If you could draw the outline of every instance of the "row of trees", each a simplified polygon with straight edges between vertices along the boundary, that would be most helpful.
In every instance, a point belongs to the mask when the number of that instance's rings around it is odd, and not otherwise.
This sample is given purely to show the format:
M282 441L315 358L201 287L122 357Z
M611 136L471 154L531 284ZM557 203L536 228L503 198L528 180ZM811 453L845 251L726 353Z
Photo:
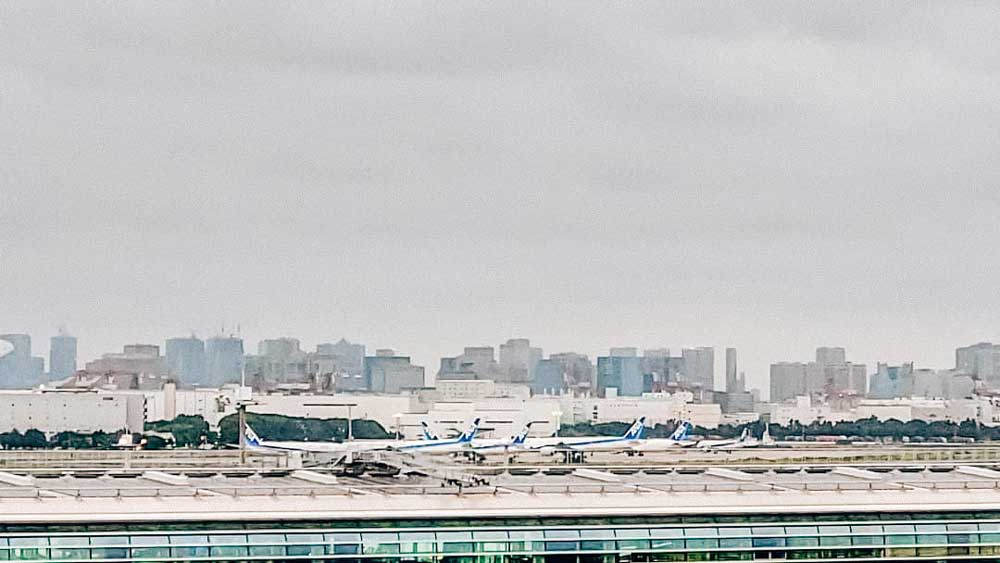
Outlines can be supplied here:
M776 439L785 439L795 437L837 436L883 438L891 438L897 441L907 438L972 438L978 441L1000 440L1000 426L984 426L971 419L960 422L912 420L905 422L894 419L882 420L872 417L867 419L840 422L816 421L806 425L793 421L787 425L769 424L769 433ZM631 422L608 422L610 423L565 425L560 428L560 435L569 436L604 435L613 436L624 434ZM723 424L717 428L694 427L692 431L695 435L729 438L738 437L746 427L753 435L760 436L765 428L762 420L750 424L734 425ZM646 436L653 438L669 437L677 426L676 422L659 424L647 428Z
M280 415L247 413L247 423L258 435L267 440L282 441L344 441L347 437L347 419L343 418L324 419L286 416ZM352 420L352 436L357 439L388 439L393 436L378 422L362 419ZM234 414L224 417L220 422L219 428L220 444L238 444L238 415Z

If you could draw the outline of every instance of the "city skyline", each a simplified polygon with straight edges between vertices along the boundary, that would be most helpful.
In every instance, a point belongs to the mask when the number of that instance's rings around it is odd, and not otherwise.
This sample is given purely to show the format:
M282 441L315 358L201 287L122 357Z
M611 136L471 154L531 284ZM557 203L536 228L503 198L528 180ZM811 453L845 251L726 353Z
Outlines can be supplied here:
M859 10L853 5L555 4L524 10L509 4L398 6L346 2L313 7L137 4L68 9L58 2L6 7L0 22L0 65L4 71L0 148L0 326L44 340L62 323L81 336L81 357L138 343L239 322L250 341L288 333L312 343L342 336L404 350L425 366L469 343L498 343L513 335L528 335L547 349L596 353L611 345L737 347L753 386L761 386L770 361L807 357L817 345L844 345L858 361L947 365L956 346L998 338L995 241L1000 239L996 170L1000 62L995 55L996 10L988 4L926 3Z
M708 342L679 345L663 342L647 346L613 340L594 351L571 347L564 349L551 348L530 335L509 335L494 342L467 341L435 355L424 356L394 344L379 342L374 344L346 335L309 340L296 333L284 334L268 334L258 339L248 337L234 325L233 330L202 331L190 330L184 333L145 339L125 339L93 353L88 352L98 346L85 344L88 339L64 328L52 332L51 337L70 336L77 339L77 362L80 369L86 362L97 360L109 353L118 353L124 345L151 344L161 347L160 354L165 354L168 341L194 337L203 341L220 336L235 336L243 340L245 354L254 355L258 343L277 338L293 338L300 341L303 350L313 350L317 345L329 344L341 339L367 346L369 356L375 356L377 349L388 348L412 358L412 363L427 368L427 377L432 380L441 360L461 351L464 347L491 346L497 359L502 343L512 338L529 338L532 344L544 350L544 356L573 352L587 355L595 365L598 357L608 355L609 350L622 346L635 347L640 357L644 350L668 349L673 356L680 356L683 349L691 349L705 346L714 348L714 389L721 391L726 389L726 348L735 347L739 354L738 373L746 373L748 390L755 387L768 398L771 384L770 377L772 363L811 361L818 348L832 346L846 349L851 362L866 365L868 377L874 375L879 364L899 365L911 363L919 368L948 369L956 366L956 349L982 342L996 342L1000 339L980 338L957 343L955 347L935 355L944 359L940 364L926 363L911 357L898 358L878 355L869 361L856 353L854 348L838 342L820 342L798 355L791 353L785 356L768 360L759 373L748 368L746 357L755 355L739 346L725 346ZM23 332L32 338L32 356L45 358L45 372L49 372L49 337ZM9 330L1 333L18 334L22 331Z

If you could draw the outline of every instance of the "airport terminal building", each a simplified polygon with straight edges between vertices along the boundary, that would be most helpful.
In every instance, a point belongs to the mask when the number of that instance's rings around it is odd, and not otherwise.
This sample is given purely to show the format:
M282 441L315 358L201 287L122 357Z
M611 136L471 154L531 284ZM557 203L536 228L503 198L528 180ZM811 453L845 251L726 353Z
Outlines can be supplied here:
M760 560L963 560L1000 559L1000 472L989 466L770 468L666 467L590 469L529 468L475 475L470 481L423 474L339 476L322 470L263 469L78 472L0 472L0 561L294 561L492 563L586 563Z

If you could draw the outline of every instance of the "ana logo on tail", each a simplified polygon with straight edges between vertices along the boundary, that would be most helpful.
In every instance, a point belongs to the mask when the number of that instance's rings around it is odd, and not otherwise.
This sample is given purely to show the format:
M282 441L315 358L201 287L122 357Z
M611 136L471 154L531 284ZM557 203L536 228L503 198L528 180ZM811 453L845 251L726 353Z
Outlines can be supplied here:
M678 426L670 437L670 439L678 442L686 440L688 436L690 430L690 426L688 422L682 421Z
M628 440L637 440L642 438L645 428L645 417L639 417L630 427L623 437Z
M426 421L421 421L422 431L422 439L429 441L433 441L440 440L440 436L432 431Z
M528 422L520 433L514 436L511 442L512 445L516 446L520 446L525 443L531 428L531 422Z
M480 422L480 418L476 417L473 421L468 429L462 434L460 436L458 440L459 443L467 443L472 441L478 431L479 426Z
M248 446L253 447L259 447L262 441L253 429L249 425L245 425L245 441Z

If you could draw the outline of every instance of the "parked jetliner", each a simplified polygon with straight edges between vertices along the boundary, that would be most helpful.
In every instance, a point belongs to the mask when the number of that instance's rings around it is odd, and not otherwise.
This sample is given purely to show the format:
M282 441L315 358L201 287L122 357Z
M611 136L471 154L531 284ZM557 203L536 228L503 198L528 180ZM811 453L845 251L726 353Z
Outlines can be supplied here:
M713 440L702 440L697 443L698 448L714 450L728 450L759 447L762 441L750 435L748 428L744 428L739 438L735 439ZM765 427L764 436L764 441L770 438L766 428Z
M560 451L611 451L628 449L637 445L642 442L645 428L645 417L639 417L622 436L614 437L557 437L526 439L525 449L541 451L543 453L554 453Z
M691 424L683 420L668 438L650 438L644 439L633 445L625 453L640 452L652 452L672 450L680 448L692 447L697 443L693 440L689 439L689 435L691 428Z
M474 440L471 445L471 450L478 454L505 453L516 451L521 451L525 449L532 422L528 422L521 432L507 439L482 439Z
M272 441L263 440L248 425L246 429L246 442L248 446L254 448L317 453L356 453L370 451L389 451L416 452L430 454L443 454L459 452L468 449L479 427L480 419L476 418L470 425L468 429L456 438L442 439L429 431L419 440L401 440L397 441L381 440L371 440L346 442Z

